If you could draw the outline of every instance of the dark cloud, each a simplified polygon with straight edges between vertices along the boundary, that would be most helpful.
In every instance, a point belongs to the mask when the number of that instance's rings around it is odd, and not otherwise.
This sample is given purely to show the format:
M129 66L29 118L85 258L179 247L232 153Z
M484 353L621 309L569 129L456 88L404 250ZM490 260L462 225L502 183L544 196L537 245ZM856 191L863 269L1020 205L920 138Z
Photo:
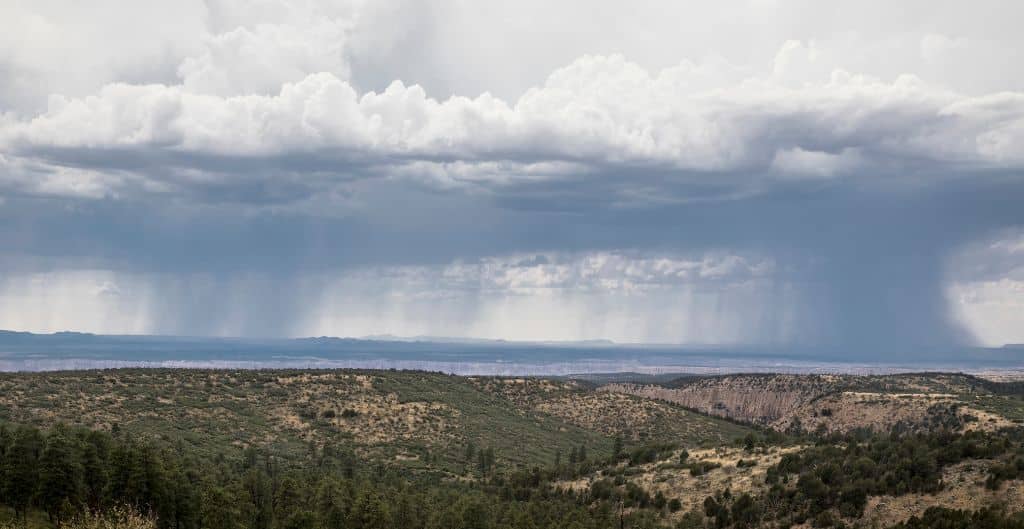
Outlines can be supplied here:
M439 266L459 260L471 262L490 256L558 252L628 251L639 255L697 253L727 249L767 256L775 261L774 280L796 286L800 308L795 339L800 343L828 346L840 355L892 349L931 351L951 343L970 343L973 337L954 317L945 295L945 264L953 251L972 241L993 236L1008 227L1024 225L1024 187L1019 180L986 178L940 187L870 187L836 184L821 189L780 191L743 199L703 201L644 208L608 208L599 200L557 212L558 192L547 194L549 202L538 208L506 208L506 201L460 194L442 194L371 182L353 195L362 204L356 216L335 216L262 211L246 214L232 207L174 206L157 202L83 201L38 198L10 200L1 210L0 245L37 258L54 267L81 266L184 277L205 276L206 289L168 289L155 316L172 323L174 332L211 333L223 320L227 301L216 299L229 293L245 310L244 322L231 327L262 335L288 331L318 307L300 285L303 277L371 267ZM763 339L774 340L781 323L768 317L757 324ZM532 268L546 265L545 256L518 263ZM238 283L238 277L253 277L250 283Z
M1007 67L1019 31L979 9L920 6L901 24L864 14L892 11L872 2L847 18L811 3L761 13L780 18L766 33L716 7L701 6L701 16L664 16L662 5L641 4L625 18L609 7L543 6L545 21L523 15L542 7L529 1L495 18L483 7L443 3L428 9L401 3L216 1L181 5L126 29L127 15L89 24L90 14L55 5L9 9L0 63L0 204L0 274L37 280L56 299L96 296L103 303L55 307L73 321L89 311L109 310L120 318L145 310L131 328L190 334L287 335L336 313L401 320L404 309L462 323L494 337L512 331L523 311L559 318L589 339L612 327L629 336L677 335L624 329L685 325L688 337L813 344L839 355L892 350L925 352L975 339L948 302L951 258L957 282L1004 278L1018 268L1016 252L993 252L977 246L1024 226L1024 98L1019 71ZM64 73L47 53L45 28L64 28L63 53L82 52ZM609 25L650 29L650 42L608 31ZM27 299L47 297L14 279L4 287ZM123 45L149 30L154 35L136 50ZM991 2L989 11L1011 13L1018 7ZM100 39L93 27L124 30ZM0 290L0 319L12 315ZM980 251L981 266L959 254ZM41 310L26 322L53 321Z

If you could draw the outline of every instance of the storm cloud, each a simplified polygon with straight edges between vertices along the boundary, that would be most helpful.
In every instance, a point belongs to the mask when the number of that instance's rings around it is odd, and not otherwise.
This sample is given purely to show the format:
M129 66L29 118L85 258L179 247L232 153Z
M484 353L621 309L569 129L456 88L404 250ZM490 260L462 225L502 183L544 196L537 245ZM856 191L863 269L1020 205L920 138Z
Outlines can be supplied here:
M519 14L544 12L527 1L501 24L468 6L443 2L430 10L409 3L313 2L181 3L172 30L140 13L138 23L159 29L135 50L113 45L139 38L114 32L131 13L110 3L112 36L87 33L62 3L7 7L11 27L65 28L91 62L88 71L56 68L58 44L39 29L0 54L0 103L0 270L0 328L263 336L413 334L529 339L569 339L813 345L836 354L875 354L883 350L925 354L948 346L1016 340L1017 318L1003 317L998 328L978 324L977 308L1018 300L1020 252L1002 251L1000 272L979 269L996 248L1011 247L1024 217L1024 72L1007 58L1021 37L1004 23L1019 6L991 1L990 10L938 5L922 20L868 24L883 4L848 6L844 24L813 5L773 8L760 1L691 9L682 25L693 29L690 37L664 25L654 7L644 4L621 22L629 31L609 32L611 5L592 10L553 8L527 32ZM707 34L700 19L721 21L721 34ZM755 14L775 21L759 32ZM485 34L511 39L498 48ZM577 28L557 38L552 27Z

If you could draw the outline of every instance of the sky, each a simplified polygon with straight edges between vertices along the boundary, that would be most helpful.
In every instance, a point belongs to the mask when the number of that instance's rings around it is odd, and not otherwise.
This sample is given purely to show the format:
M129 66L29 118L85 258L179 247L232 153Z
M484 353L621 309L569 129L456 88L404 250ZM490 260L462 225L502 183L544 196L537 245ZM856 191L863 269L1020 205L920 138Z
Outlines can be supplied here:
M1024 343L1024 70L1019 61L1024 4L1014 1L905 1L721 0L713 2L473 1L182 0L178 2L11 0L0 6L0 329L263 337L383 335L821 347L850 354L887 348L909 352L949 346Z

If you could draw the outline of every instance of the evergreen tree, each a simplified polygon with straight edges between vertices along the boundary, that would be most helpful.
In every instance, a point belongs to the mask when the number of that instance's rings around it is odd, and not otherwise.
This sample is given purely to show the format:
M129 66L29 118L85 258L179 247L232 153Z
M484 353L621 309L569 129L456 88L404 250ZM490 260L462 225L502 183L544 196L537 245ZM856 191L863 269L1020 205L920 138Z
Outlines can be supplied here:
M202 507L201 516L204 529L244 529L242 512L239 508L239 494L229 489L218 486L213 486L204 490L202 494Z
M466 502L462 510L461 529L489 529L491 526L489 513L486 507L480 502L475 499Z
M9 504L8 500L6 496L6 469L8 465L8 456L13 438L12 433L5 424L0 424L0 504Z
M83 499L89 510L95 513L99 511L103 505L105 490L108 483L109 461L109 438L99 432L90 432L85 436L81 453L82 468L84 480Z
M78 511L82 503L84 486L82 465L75 452L75 447L62 431L50 435L46 441L39 463L38 488L38 498L39 504L58 528L64 519Z
M161 503L159 509L161 516L159 520L162 526L177 529L195 529L199 527L201 510L200 477L194 470L185 468L180 463L174 465L167 473L168 483L162 488L166 497Z
M295 514L299 512L308 510L304 504L305 495L299 482L291 476L283 477L280 485L275 492L274 503L274 511L277 518L286 519L290 518Z
M319 517L319 526L324 529L338 527L344 527L348 514L348 508L351 503L347 491L343 489L342 485L332 478L328 478L321 481L317 489L315 502Z
M397 528L410 529L416 528L419 524L421 517L416 511L412 500L408 491L402 490L395 493L396 498L391 502L392 506L391 513L393 526Z
M33 497L38 479L38 460L42 451L43 439L39 431L33 428L21 428L14 434L4 462L4 481L3 485L5 500L15 511L15 515L24 519Z
M365 487L357 497L348 518L349 526L353 529L392 529L392 522L389 509L378 493Z
M478 470L482 476L489 474L492 469L495 462L495 453L492 447L482 449L478 451Z
M243 486L246 492L248 501L246 505L250 522L249 526L253 529L269 529L272 517L272 494L269 479L260 469L250 469L243 479Z

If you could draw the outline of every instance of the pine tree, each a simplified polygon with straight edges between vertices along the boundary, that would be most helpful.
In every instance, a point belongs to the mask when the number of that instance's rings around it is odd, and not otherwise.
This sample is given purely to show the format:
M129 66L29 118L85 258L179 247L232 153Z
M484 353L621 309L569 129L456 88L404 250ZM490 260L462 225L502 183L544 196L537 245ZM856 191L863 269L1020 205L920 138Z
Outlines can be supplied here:
M63 433L59 432L50 435L46 442L39 463L38 492L39 504L47 513L51 521L60 526L64 518L75 513L65 511L69 509L76 511L81 508L84 485L82 465L75 452L74 446Z
M282 479L280 487L276 490L274 500L274 507L275 515L280 519L287 519L297 512L305 510L303 489L298 482L292 476L287 476Z
M267 529L270 525L272 517L272 494L269 480L263 472L257 469L250 469L243 481L243 486L246 491L249 500L246 504L251 522L249 526L253 529Z
M485 505L476 500L471 500L466 502L462 512L462 522L461 527L464 529L487 529L491 526L490 521L490 514Z
M179 462L171 461L170 470L166 473L167 479L166 485L162 487L166 497L159 506L162 516L160 520L162 526L172 526L176 529L193 529L199 527L200 506L201 498L199 490L201 478L192 468L186 468Z
M418 517L408 492L403 490L394 494L398 496L391 501L392 506L391 513L393 526L397 528L409 529L414 527L420 517Z
M8 462L7 458L13 439L12 433L5 424L0 424L0 504L8 504L5 488L6 479L6 469Z
M98 432L91 432L85 436L81 456L84 481L84 502L91 511L96 512L103 506L105 490L108 482L109 462L109 438Z
M239 508L239 495L229 489L217 486L213 486L203 491L202 496L202 509L201 516L204 529L244 529L242 513Z
M24 519L36 488L38 480L38 461L43 445L43 440L39 431L33 428L22 428L13 434L13 438L4 463L4 479L3 488L6 501L15 511L15 515Z
M392 529L392 519L387 505L375 490L363 489L357 498L349 515L349 527L356 529Z
M323 479L317 489L315 502L319 517L319 526L325 528L344 527L350 502L346 501L349 497L345 490L339 482L332 478Z

